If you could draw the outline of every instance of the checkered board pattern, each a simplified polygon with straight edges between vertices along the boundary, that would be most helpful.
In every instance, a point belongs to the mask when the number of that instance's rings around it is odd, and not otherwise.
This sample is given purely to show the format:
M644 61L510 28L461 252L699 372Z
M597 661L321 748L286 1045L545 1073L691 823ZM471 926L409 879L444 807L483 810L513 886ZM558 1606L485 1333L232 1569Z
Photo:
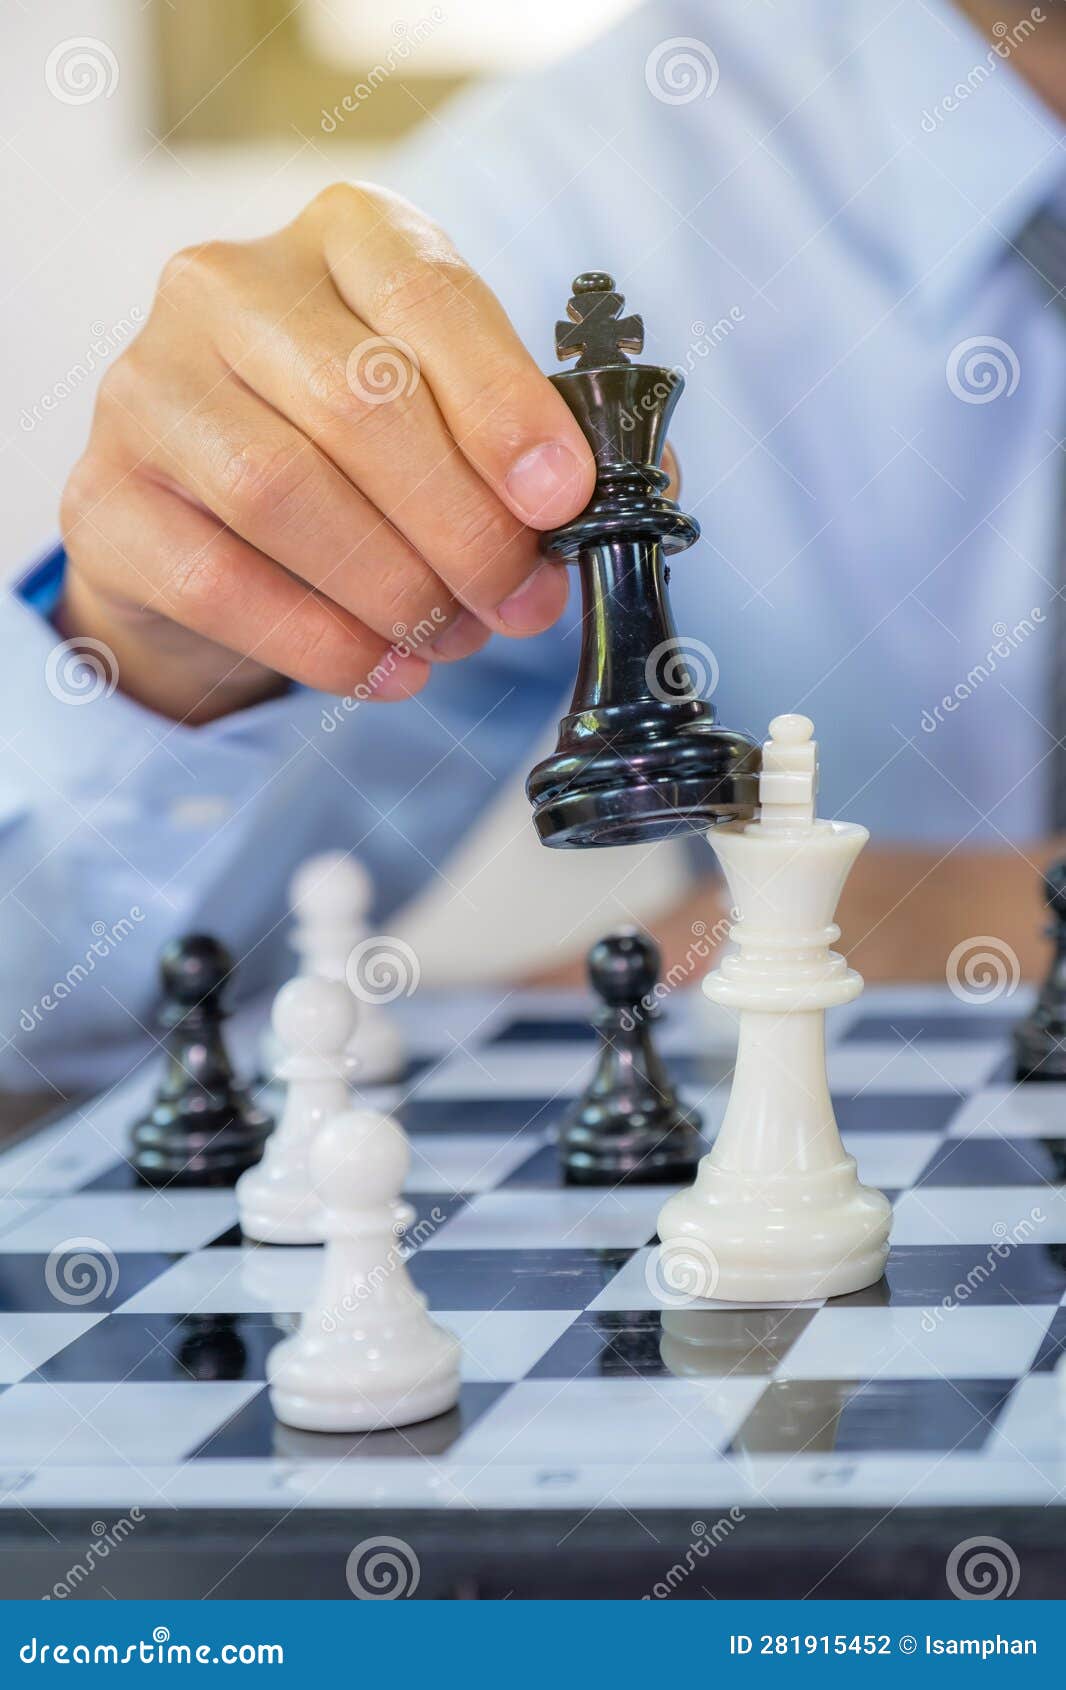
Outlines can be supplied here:
M311 1296L320 1251L243 1244L231 1191L148 1192L136 1186L122 1155L128 1129L155 1084L154 1064L0 1156L0 1507L301 1508L701 1509L1054 1503L1066 1487L1066 1418L1052 1369L1066 1342L1066 1086L1012 1084L1007 1037L1023 1001L970 1007L932 989L882 989L830 1018L830 1076L842 1133L865 1178L892 1196L896 1218L886 1280L857 1295L793 1306L698 1305L664 1313L647 1270L663 1188L566 1189L559 1178L552 1126L586 1080L595 1048L585 1000L531 995L407 1003L414 1063L405 1084L374 1095L400 1115L414 1148L409 1194L417 1210L411 1271L438 1318L463 1340L465 1381L457 1410L421 1426L357 1437L297 1433L274 1420L265 1385L266 1356ZM671 997L658 1036L671 1069L712 1137L727 1099L733 1027L699 997ZM55 1250L80 1240L108 1256L104 1283L57 1282ZM234 1032L239 1055L250 1062L258 1034L254 1016Z

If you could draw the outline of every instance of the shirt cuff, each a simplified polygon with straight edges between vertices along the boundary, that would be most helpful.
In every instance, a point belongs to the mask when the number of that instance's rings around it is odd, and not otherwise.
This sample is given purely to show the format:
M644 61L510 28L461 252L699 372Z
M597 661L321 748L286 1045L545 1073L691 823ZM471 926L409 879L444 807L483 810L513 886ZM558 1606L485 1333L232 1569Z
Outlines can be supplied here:
M54 615L62 593L66 567L65 551L61 545L55 545L42 554L15 582L14 591L27 604L46 620L50 620Z
M118 691L117 661L103 642L61 640L51 621L62 590L66 559L59 545L31 563L0 598L0 638L6 659L0 673L0 699L5 699L4 721L21 724L3 758L2 790L32 803L52 793L95 815L101 805L109 809L193 816L239 803L252 787L268 782L277 768L279 745L295 718L320 713L314 694L300 688L203 725L184 725L157 714Z

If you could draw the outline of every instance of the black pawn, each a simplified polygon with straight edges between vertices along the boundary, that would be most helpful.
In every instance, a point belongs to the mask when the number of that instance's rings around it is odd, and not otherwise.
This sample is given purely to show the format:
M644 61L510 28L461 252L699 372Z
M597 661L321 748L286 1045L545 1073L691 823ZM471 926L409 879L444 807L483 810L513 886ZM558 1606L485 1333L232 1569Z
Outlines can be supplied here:
M259 1161L273 1122L238 1085L220 1032L225 1013L220 996L234 965L225 947L213 937L196 935L172 942L161 953L161 976L165 1002L161 1019L167 1060L164 1078L151 1113L132 1128L131 1163L144 1181L156 1185L233 1185L240 1173Z
M1066 1080L1066 858L1049 867L1044 879L1045 898L1053 919L1047 930L1053 944L1053 955L1050 968L1032 1013L1015 1028L1016 1079L1020 1081Z
M681 1105L652 1040L652 1023L659 1017L654 995L661 961L657 945L634 930L624 930L601 939L588 954L589 981L603 1003L594 1020L602 1041L592 1082L560 1126L560 1149L565 1179L570 1184L681 1183L691 1175L703 1151L699 1133L699 1116Z

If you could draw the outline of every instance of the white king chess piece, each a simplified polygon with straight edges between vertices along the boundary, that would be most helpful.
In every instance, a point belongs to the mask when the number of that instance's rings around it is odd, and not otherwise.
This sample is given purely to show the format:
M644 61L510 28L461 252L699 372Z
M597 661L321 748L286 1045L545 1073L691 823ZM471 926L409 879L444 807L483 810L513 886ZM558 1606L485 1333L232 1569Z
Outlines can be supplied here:
M660 1274L669 1285L673 1267L688 1291L721 1300L789 1302L848 1294L879 1280L887 1257L892 1208L883 1194L859 1183L855 1159L844 1150L833 1111L826 1070L825 1010L851 1002L862 990L862 978L830 947L841 935L832 918L848 874L869 836L863 826L815 818L817 751L811 722L801 715L775 717L763 752L759 819L716 826L708 837L722 864L738 918L730 933L739 949L706 978L703 990L713 1002L739 1013L739 1040L731 1096L714 1148L700 1163L693 1186L666 1201L659 1218ZM701 1265L702 1290L692 1285L692 1267Z
M323 1207L309 1176L308 1159L311 1143L323 1124L349 1104L347 1047L356 1019L355 1006L345 984L312 976L297 976L283 986L274 1000L270 1025L278 1055L274 1074L285 1086L284 1106L276 1129L267 1140L262 1162L244 1172L235 1185L241 1231L247 1238L272 1244L310 1244L322 1241Z
M337 1115L321 1129L310 1151L311 1182L326 1195L325 1254L321 1280L296 1334L277 1345L268 1359L271 1401L277 1418L288 1425L311 1431L356 1432L404 1425L439 1415L454 1406L459 1392L459 1340L429 1317L425 1298L411 1282L399 1243L415 1212L399 1198L411 1157L404 1131L388 1116L363 1108Z

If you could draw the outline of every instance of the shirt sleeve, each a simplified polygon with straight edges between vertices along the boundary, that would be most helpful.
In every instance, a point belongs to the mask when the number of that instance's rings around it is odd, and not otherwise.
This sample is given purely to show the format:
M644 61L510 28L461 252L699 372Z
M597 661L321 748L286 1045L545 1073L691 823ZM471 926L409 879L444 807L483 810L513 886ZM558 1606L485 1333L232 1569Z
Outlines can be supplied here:
M213 723L191 728L163 719L122 694L107 647L72 650L47 620L59 589L63 559L57 550L0 601L4 735L0 741L0 847L6 967L0 971L0 1087L17 1091L89 1086L111 1079L154 1047L158 951L174 935L205 929L222 937L235 955L237 997L273 988L293 967L286 936L288 881L297 863L314 851L344 847L364 861L378 891L378 921L420 889L507 780L524 772L532 742L565 691L569 654L563 629L532 642L493 640L483 653L459 665L437 665L423 695L398 705L320 695L303 688Z

